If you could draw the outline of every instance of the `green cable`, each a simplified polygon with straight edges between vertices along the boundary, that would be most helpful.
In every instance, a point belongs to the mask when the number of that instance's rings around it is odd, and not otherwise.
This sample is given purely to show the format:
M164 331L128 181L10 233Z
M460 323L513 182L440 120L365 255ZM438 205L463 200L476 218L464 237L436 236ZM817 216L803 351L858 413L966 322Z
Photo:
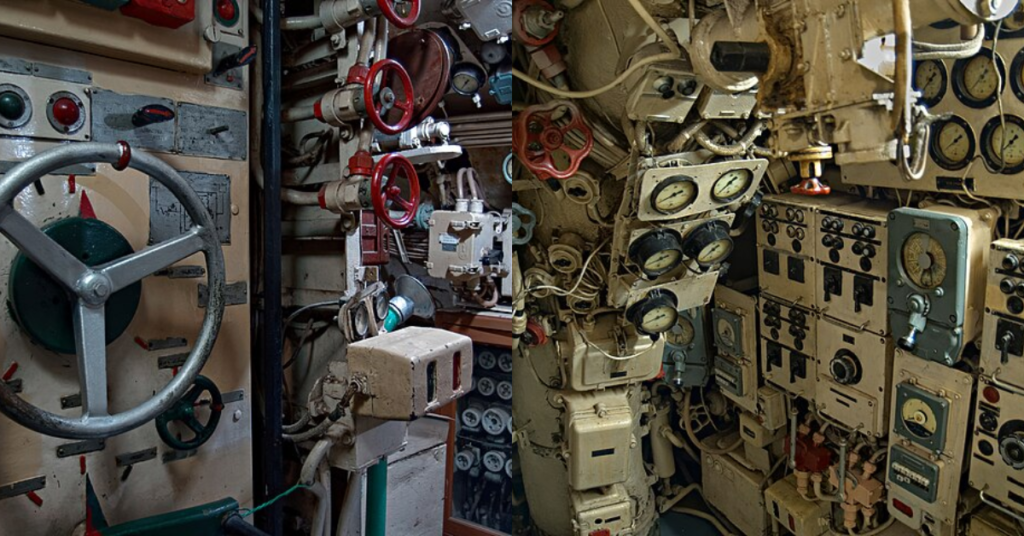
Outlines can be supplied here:
M295 485L268 501L252 509L244 509L240 510L240 516L244 518L248 517L265 508L273 504L279 500L289 495L299 489L310 487L297 482Z

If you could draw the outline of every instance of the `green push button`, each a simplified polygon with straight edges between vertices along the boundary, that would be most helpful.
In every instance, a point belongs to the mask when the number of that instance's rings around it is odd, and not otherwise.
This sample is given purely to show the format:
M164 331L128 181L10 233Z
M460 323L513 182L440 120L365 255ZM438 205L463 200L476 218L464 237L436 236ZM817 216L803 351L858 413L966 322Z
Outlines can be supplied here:
M0 117L12 121L16 120L22 117L26 109L26 105L24 99L19 95L10 91L0 93Z

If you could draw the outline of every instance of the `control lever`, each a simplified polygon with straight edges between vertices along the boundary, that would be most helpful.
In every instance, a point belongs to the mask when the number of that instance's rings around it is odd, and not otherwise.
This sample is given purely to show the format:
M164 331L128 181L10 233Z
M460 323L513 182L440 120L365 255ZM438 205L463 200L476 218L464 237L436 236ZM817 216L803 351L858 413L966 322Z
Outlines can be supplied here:
M683 373L686 367L685 360L686 356L685 352L680 350L673 353L674 378L673 381L676 386L682 386L683 380Z
M1000 338L997 347L1001 353L1001 363L1005 365L1008 363L1009 357L1009 349L1014 340L1014 336L1012 332L1007 329Z
M911 331L905 336L900 338L897 343L901 349L912 352L915 350L917 342L916 338L919 333L923 332L927 322L926 315L930 307L929 303L925 297L918 294L913 294L908 299L908 306L910 313L908 323Z
M243 67L249 65L255 60L257 53L257 48L254 44L241 49L237 52L222 59L211 74L213 77L217 77L228 71L239 67Z
M142 107L133 114L131 121L133 126L140 128L153 124L166 122L174 120L176 115L173 110L163 105L153 104Z

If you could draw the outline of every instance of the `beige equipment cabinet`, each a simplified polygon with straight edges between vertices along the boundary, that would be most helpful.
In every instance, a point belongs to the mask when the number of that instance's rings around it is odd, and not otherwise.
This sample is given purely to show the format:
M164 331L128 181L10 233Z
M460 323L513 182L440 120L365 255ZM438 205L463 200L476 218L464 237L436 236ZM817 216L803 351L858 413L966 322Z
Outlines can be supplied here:
M1024 517L1024 392L1016 388L982 376L978 385L979 390L974 411L972 454L970 462L970 487L983 492L982 501L997 503L1001 508L1014 512L1017 517Z
M1019 387L1024 387L1024 270L1024 242L1018 240L1000 239L993 242L988 257L988 273L985 296L985 312L982 332L980 365L982 373Z
M881 335L868 331L861 331L852 326L823 317L818 323L818 378L814 398L819 410L845 426L862 433L880 438L888 434L889 405L893 358L893 345L891 337Z
M758 413L758 389L760 385L760 369L758 364L757 299L725 286L716 286L714 297L714 307L712 311L712 327L715 345L718 351L714 361L714 371L717 383L723 394L741 408L753 413Z
M702 454L703 490L705 497L710 504L715 505L730 522L746 536L762 536L768 533L768 523L764 492L762 486L765 481L764 474L746 467L730 454L720 455ZM705 438L702 443L706 448L715 449L735 441L735 437L729 437L731 432L725 432Z
M776 482L765 491L765 505L769 515L788 533L798 536L819 536L828 531L827 521L831 515L831 509L829 503L820 501L809 501L800 495L797 490L795 475L791 475Z
M244 506L252 506L249 278L248 93L242 89L207 84L203 76L212 69L214 47L247 45L248 37L246 2L239 2L240 20L229 28L215 21L210 0L196 1L197 21L174 30L152 26L142 21L80 3L54 0L25 1L3 0L0 9L0 84L17 84L34 103L24 138L17 130L0 128L0 172L64 140L128 141L136 152L149 152L184 174L204 199L221 233L228 288L228 302L216 344L201 374L213 380L226 400L217 430L206 444L193 451L176 451L162 442L152 422L105 441L75 441L40 435L0 416L0 489L28 482L18 495L0 497L0 534L70 534L85 518L85 473L90 478L108 520L112 525L233 496ZM194 343L205 311L200 304L205 276L197 279L195 267L206 266L201 254L178 263L171 271L183 277L150 276L142 281L141 302L126 331L106 348L110 409L123 411L149 398L171 380L175 365ZM27 188L17 197L15 209L37 225L80 214L87 198L97 218L117 229L137 252L170 228L176 233L183 222L180 205L175 210L144 174L131 170L118 172L106 165L78 167L42 178L41 189ZM74 405L79 386L75 356L55 353L32 343L5 308L0 320L0 374L15 368L9 379L21 384L21 398L46 410L75 418L82 410ZM79 131L70 136L52 129L45 108L53 91L67 91L81 101ZM132 113L148 104L162 104L177 113L175 121L131 129ZM16 250L6 239L0 240L0 280L6 282ZM217 45L208 41L203 32L213 29L221 39ZM42 500L39 506L24 495L29 489ZM237 87L246 88L244 71L239 69ZM23 74L9 73L11 65L25 69Z
M819 344L817 340L819 318L815 312L807 308L789 304L763 294L760 299L760 339L762 373L767 381L795 395L809 399L814 397L818 366L815 358Z

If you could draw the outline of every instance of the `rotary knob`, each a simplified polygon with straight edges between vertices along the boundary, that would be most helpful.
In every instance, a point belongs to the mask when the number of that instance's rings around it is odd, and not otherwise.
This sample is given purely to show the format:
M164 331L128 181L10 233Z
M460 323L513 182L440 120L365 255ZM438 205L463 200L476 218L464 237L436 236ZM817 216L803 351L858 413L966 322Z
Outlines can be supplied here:
M854 385L860 382L862 374L862 369L861 364L857 356L846 348L836 353L830 363L830 371L835 381L842 385Z

